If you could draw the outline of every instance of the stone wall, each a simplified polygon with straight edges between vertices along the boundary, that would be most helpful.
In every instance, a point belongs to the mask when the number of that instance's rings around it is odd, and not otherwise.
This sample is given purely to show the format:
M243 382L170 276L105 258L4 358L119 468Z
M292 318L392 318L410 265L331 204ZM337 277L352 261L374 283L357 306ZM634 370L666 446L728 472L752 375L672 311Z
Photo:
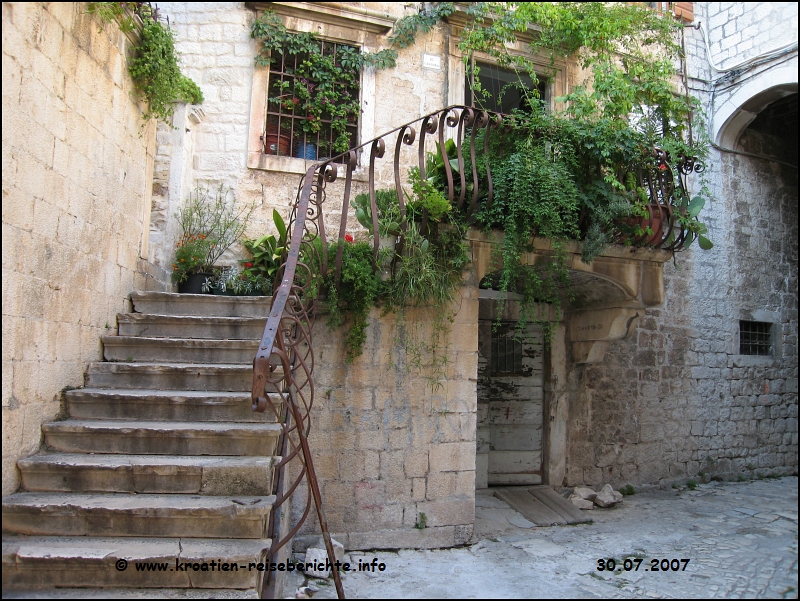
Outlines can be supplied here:
M546 377L544 439L557 431L567 445L546 447L545 462L558 477L549 484L659 484L703 473L728 477L744 473L797 471L796 263L796 235L796 176L762 161L712 152L706 176L715 202L702 213L716 248L705 253L696 246L665 266L665 306L646 310L633 337L610 343L602 364L573 364L564 336L544 360ZM372 314L366 353L352 366L342 365L341 333L317 328L317 404L311 437L331 529L350 548L447 545L465 540L473 519L475 440L475 389L477 313L471 314L476 285L467 286L452 337L456 370L441 394L426 393L423 379L387 363L387 355L397 352L394 317ZM249 35L254 13L242 3L161 3L176 32L185 72L200 84L206 98L203 121L192 128L193 145L182 144L193 181L231 185L240 201L258 206L248 233L253 236L269 231L273 207L287 216L301 175L310 165L299 159L275 156L253 168L249 151L258 134L257 88L265 78L254 65L256 45ZM365 73L361 141L463 98L463 70L448 25L441 24L400 53L397 68ZM796 29L796 7L790 3L695 3L696 16L708 27L714 61L723 68L785 43ZM774 321L783 338L772 360L744 358L737 354L738 320L749 316ZM710 107L712 73L700 31L686 29L690 87ZM325 213L328 232L337 230L342 181L329 185ZM394 19L415 7L381 3L351 3L352 10L370 10ZM574 65L563 67L554 95L564 93L581 78ZM295 29L317 31L325 28L310 20L292 17ZM422 54L440 56L441 70L424 68ZM424 329L428 316L411 312L405 317ZM378 167L378 185L389 181L391 165ZM363 161L354 185L354 194L365 189ZM414 529L421 513L426 513L428 529ZM378 35L373 50L386 46L386 35ZM312 519L302 532L309 538L315 527ZM736 88L719 89L716 102ZM181 144L163 135L165 146ZM695 177L690 184L696 191L702 182ZM411 151L404 164L414 164ZM350 232L359 229L353 218Z
M393 313L383 316L380 309L372 309L363 354L350 365L343 362L345 328L330 330L324 324L325 315L319 318L314 330L315 367L314 378L316 392L310 441L330 532L349 549L446 547L465 543L472 537L474 518L476 431L476 376L478 356L478 291L475 279L467 274L457 302L448 310L455 314L446 337L448 364L442 373L412 367L414 347L429 342L434 311L429 308L409 309L401 320ZM313 508L311 517L299 534L298 544L301 548L316 539L317 523ZM305 490L293 498L295 519L305 506ZM418 527L424 513L425 528ZM436 377L432 387L427 377Z
M698 2L695 10L696 18L704 23L709 34L709 46L716 66L724 69L790 42L797 40L798 22L798 12L796 3L788 2ZM695 56L704 61L704 53Z
M58 415L62 388L81 386L87 363L101 358L100 335L113 331L117 313L128 310L131 289L162 289L165 274L139 258L147 253L147 225L154 145L153 123L142 128L142 107L137 103L125 62L132 43L115 25L104 25L85 12L85 3L3 3L3 182L2 186L3 372L2 410L3 422L3 495L13 492L20 485L15 460L38 451L41 440L40 424Z
M797 170L769 161L711 149L705 178L715 201L701 213L715 247L706 253L695 246L676 256L676 265L665 265L666 304L659 309L648 309L635 338L612 343L602 364L570 367L570 402L566 484L663 484L687 479L797 473ZM717 66L726 67L796 39L797 6L790 3L695 3L697 18L709 25L712 55ZM708 84L717 74L709 67L700 32L687 30L690 83L714 118ZM771 358L739 355L739 319L772 322L775 349ZM715 100L717 107L753 74L747 71L738 79L728 79ZM744 135L749 151L765 152L763 135ZM759 76L782 63L779 59L757 67ZM695 176L691 184L696 191L702 182Z

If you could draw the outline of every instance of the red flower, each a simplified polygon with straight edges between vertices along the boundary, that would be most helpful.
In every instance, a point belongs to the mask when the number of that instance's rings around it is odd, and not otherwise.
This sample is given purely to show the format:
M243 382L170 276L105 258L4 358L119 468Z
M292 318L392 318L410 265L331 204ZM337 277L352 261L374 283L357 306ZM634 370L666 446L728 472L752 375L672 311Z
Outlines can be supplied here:
M352 235L348 234L346 234L345 237L345 241L346 241L350 243L354 242L354 239Z
M662 164L664 163L660 164L658 168L659 168L660 171L666 171L667 169L667 168L666 164Z
M248 262L244 263L244 265L245 268L249 268L253 267L253 264L251 262Z

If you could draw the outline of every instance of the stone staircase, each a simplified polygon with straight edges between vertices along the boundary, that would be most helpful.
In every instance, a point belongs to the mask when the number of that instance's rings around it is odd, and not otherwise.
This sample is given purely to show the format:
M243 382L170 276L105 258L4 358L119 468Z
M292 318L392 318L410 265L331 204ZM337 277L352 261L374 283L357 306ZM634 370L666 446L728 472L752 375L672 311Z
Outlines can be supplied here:
M30 589L81 588L116 588L204 589L203 596L225 589L224 596L257 597L264 573L249 565L264 561L270 542L267 531L273 500L273 467L280 428L269 413L259 414L251 411L252 362L265 324L270 302L267 297L235 297L133 292L134 313L118 315L118 336L103 336L105 362L90 364L83 389L66 392L67 420L43 424L44 446L41 454L19 461L23 491L3 499L3 594ZM199 570L184 567L197 562Z

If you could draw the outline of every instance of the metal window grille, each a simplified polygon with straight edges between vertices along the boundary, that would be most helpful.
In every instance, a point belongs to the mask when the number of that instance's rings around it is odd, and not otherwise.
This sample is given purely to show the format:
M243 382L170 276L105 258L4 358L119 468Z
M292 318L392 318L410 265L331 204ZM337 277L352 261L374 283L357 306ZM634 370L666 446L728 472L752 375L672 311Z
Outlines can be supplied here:
M517 375L523 373L522 363L523 353L522 341L515 337L515 331L511 329L505 332L501 332L493 331L491 341L491 373L494 375Z
M266 127L264 138L264 153L313 160L323 159L340 154L341 150L336 150L334 146L338 135L332 127L332 116L329 111L321 114L319 132L304 132L303 124L309 120L310 114L302 108L302 104L294 88L300 79L296 74L298 66L307 58L307 54L290 54L287 48L281 53L273 52L273 61L270 67ZM336 60L337 54L342 48L357 49L351 46L325 41L320 41L322 56L328 56ZM348 149L354 147L357 143L360 118L353 118L352 122L345 125L345 132L349 139ZM358 86L338 90L360 100L360 90ZM312 86L315 82L305 82Z
M740 320L740 354L745 355L772 355L772 350L771 323Z

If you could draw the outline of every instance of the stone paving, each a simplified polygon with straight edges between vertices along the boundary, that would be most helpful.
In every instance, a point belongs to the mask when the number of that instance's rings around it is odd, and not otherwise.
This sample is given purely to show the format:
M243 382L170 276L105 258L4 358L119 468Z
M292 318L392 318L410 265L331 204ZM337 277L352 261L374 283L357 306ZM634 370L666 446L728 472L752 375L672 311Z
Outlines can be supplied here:
M612 509L592 510L593 524L539 529L486 490L478 492L476 503L476 545L449 550L349 553L355 563L376 557L387 566L384 572L348 574L343 581L347 598L780 598L798 598L798 478L788 477L778 480L702 484L695 490L653 490L626 497L624 503ZM684 570L651 571L652 560L690 559ZM335 598L333 585L316 580L308 583L320 589L312 598ZM615 559L615 571L598 571L598 559Z
M343 578L347 598L786 598L798 598L798 477L787 477L777 480L701 484L696 490L653 490L626 497L624 503L613 508L592 510L593 523L575 526L538 528L487 490L478 491L476 499L476 543L468 547L428 551L383 551L348 554L355 565L376 559L387 567L383 572L352 572ZM100 590L71 589L10 594L14 598L254 598L254 591ZM690 559L685 570L651 572L652 560ZM306 584L315 589L313 599L336 598L332 582L313 579ZM598 571L598 559L615 559L615 571ZM302 576L293 575L287 590L292 592L306 583Z

